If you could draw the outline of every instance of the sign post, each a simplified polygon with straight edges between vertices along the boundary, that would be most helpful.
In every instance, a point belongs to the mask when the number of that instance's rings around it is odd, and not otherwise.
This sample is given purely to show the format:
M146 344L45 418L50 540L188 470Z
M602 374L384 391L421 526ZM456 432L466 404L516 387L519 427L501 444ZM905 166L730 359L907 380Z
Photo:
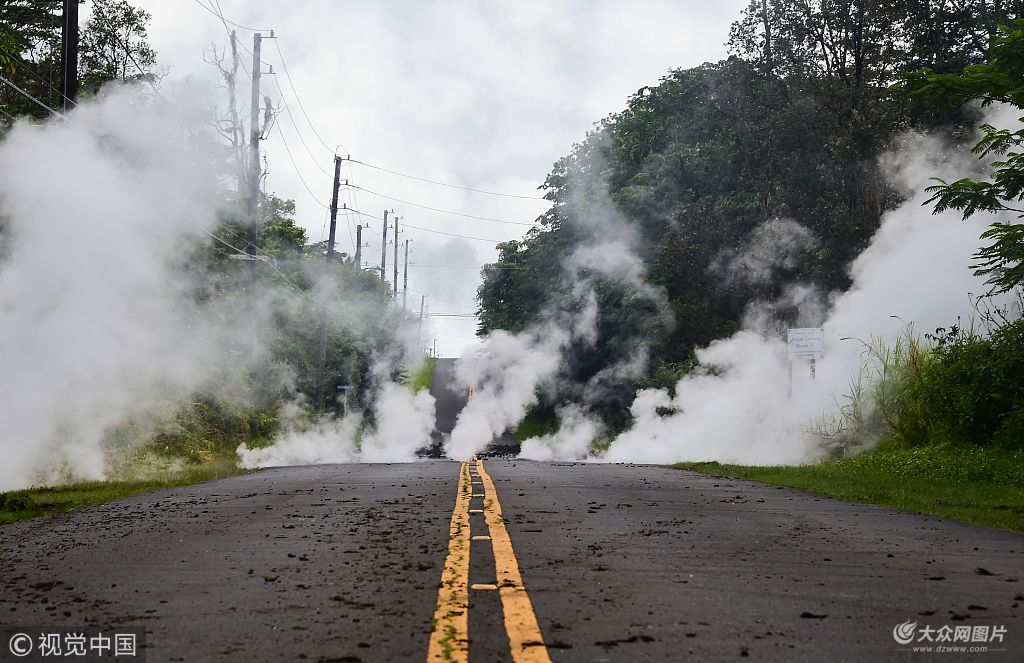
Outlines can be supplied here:
M824 357L824 328L792 328L787 330L788 355L790 368L789 373L789 384L788 393L791 399L792 393L792 367L794 359L808 359L810 364L810 375L812 382L816 376L816 360Z

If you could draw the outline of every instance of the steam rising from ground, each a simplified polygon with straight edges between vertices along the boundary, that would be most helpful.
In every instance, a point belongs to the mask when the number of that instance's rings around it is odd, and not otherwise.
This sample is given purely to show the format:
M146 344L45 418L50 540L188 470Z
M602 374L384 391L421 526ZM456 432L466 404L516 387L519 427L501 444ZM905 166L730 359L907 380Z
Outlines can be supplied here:
M461 358L456 369L456 389L473 389L473 396L459 416L444 450L450 458L465 459L481 451L492 441L520 422L537 400L538 387L566 389L561 377L563 355L573 343L591 347L597 340L600 311L595 286L601 280L616 282L635 301L646 302L653 318L661 318L665 305L664 292L646 282L644 265L634 248L636 241L633 231L611 204L603 182L590 182L573 193L573 202L585 239L566 260L566 279L572 286L568 295L539 323L517 334L498 330L489 335L482 349ZM610 382L637 378L645 372L648 358L646 338L636 337L633 351L619 358L584 385L574 385L588 398L597 398ZM567 432L565 438L557 437L557 443L575 447L585 433ZM583 425L586 416L580 409L565 410L568 422ZM538 445L551 444L549 440L531 445L541 456L546 454Z
M375 408L380 416L375 426L363 433L364 418L361 412L353 411L340 418L327 418L310 421L304 410L293 406L284 433L270 447L250 448L243 443L238 449L242 467L251 468L271 466L353 462L409 462L415 459L417 451L430 445L435 416L435 399L426 390L413 395L407 387L388 381L381 386L375 401Z
M301 298L265 266L248 296L219 297L199 258L212 241L208 234L227 213L222 174L226 172L213 129L211 106L194 88L166 88L159 102L135 87L110 88L63 119L57 118L39 126L19 122L0 144L0 416L5 431L0 441L0 491L66 479L105 479L111 467L109 431L130 421L138 431L156 431L191 394L199 390L233 402L250 402L261 393L289 392L293 377L287 367L269 365L268 337L275 328L273 312L298 306ZM415 398L385 376L378 382L378 399L399 416L382 420L363 440L360 458L377 460L409 460L432 423L432 400L426 395ZM252 466L267 461L308 462L353 458L359 419L351 418L336 422L320 422L285 438L283 450L251 451L246 461ZM378 305L372 312L357 298L318 283L310 294L328 303L327 317L358 334L382 319ZM260 380L252 380L252 369L259 369Z
M684 377L676 386L674 396L663 390L640 390L631 408L633 426L607 443L604 451L594 451L593 441L601 435L601 426L578 405L563 409L558 433L524 441L521 454L525 458L657 463L698 460L761 464L806 462L822 454L821 439L811 432L815 424L835 413L865 361L863 344L874 339L892 340L909 329L927 332L973 314L972 297L986 293L986 285L971 271L972 255L980 245L979 235L993 219L982 215L964 223L956 211L932 216L924 190L932 176L955 179L978 170L980 164L962 149L951 150L936 139L910 134L898 150L882 158L891 179L904 189L908 201L885 216L869 247L851 265L851 290L826 297L810 284L791 284L779 301L755 303L746 314L746 328L697 352L703 368ZM711 268L727 279L770 280L777 269L793 267L796 254L817 244L817 238L793 221L772 221L755 230L743 251L720 257ZM799 308L800 325L825 328L826 357L817 362L816 380L811 382L808 363L797 360L791 369L774 310L782 306ZM616 264L623 254L621 245L610 251L596 243L579 253L611 266L611 278L637 279L632 263ZM527 362L543 356L548 375L556 372L559 358L544 353L555 348L528 343ZM492 432L510 424L511 417L493 418ZM517 383L517 393L528 393L536 384ZM516 413L532 401L516 399ZM484 382L484 388L499 396L503 391ZM1010 296L992 301L996 306L1010 303ZM506 403L499 402L488 406L499 412ZM1012 120L1000 117L999 126L1008 126Z
M104 431L136 412L179 398L202 382L205 362L214 361L205 338L215 331L194 319L180 292L188 286L177 277L176 263L185 259L194 242L216 220L210 174L184 140L176 140L173 124L142 97L121 89L97 102L83 105L68 121L54 120L40 127L19 122L0 146L0 220L3 226L0 274L0 353L4 370L0 380L0 420L4 421L0 490L22 487L34 480L53 480L66 469L83 478L103 478L105 461L99 441Z

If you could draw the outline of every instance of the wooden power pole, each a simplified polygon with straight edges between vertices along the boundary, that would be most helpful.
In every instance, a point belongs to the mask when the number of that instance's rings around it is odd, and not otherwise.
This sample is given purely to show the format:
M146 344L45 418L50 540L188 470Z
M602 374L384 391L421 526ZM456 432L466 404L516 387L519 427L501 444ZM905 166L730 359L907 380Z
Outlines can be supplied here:
M60 82L61 106L62 112L67 112L75 106L77 95L77 78L79 43L79 0L63 0L62 34L61 51L61 75Z
M408 281L409 247L410 239L405 240L404 259L403 284L403 318L406 314L407 308Z
M362 232L363 226L360 224L356 224L356 241L354 262L357 272L361 272L362 268Z
M318 413L323 410L326 375L327 333L327 318L326 309L322 308L320 314L317 364L315 382L315 404ZM335 156L335 165L332 198L330 210L330 225L328 243L325 260L327 265L325 275L329 278L331 273L330 267L335 251L338 204L338 198L340 183L341 157Z
M399 269L398 264L399 241L398 237L399 233L399 226L398 222L401 217L395 216L394 223L394 245L393 286L393 300L397 303Z
M383 284L385 282L387 234L388 226L387 224L389 211L385 209L384 214L384 220L382 234L382 251L381 256L380 277Z
M258 227L257 213L260 175L261 171L259 160L259 144L261 135L260 120L260 88L262 63L260 58L263 35L257 31L253 36L252 87L251 85L249 165L249 188L247 199L246 253L254 259L256 254Z
M328 262L332 259L335 252L336 232L338 208L338 199L340 184L341 158L335 154L334 161L334 175L332 199L330 209L330 225L327 252L327 258Z

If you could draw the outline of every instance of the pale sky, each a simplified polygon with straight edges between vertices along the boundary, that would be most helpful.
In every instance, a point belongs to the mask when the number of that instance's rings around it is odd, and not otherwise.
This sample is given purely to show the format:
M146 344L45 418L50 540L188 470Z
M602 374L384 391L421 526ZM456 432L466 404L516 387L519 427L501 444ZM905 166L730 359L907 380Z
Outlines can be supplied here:
M655 83L671 69L724 59L729 26L739 15L747 0L218 0L227 19L241 25L274 33L277 39L263 41L262 60L278 74L263 77L262 93L288 105L262 147L269 159L268 190L297 202L298 220L314 242L324 238L334 146L352 158L423 178L485 190L535 197L551 166L600 119L623 108L630 93ZM408 227L399 240L412 239L408 308L418 314L421 293L428 295L427 308L432 313L472 313L480 266L496 257L493 243L449 237ZM151 13L150 40L171 80L194 75L217 82L217 71L203 61L204 50L228 44L221 21L200 6L217 0L132 0ZM343 187L341 200L375 218L339 214L338 251L353 252L354 223L371 224L364 232L364 266L379 266L382 210L394 209L405 225L494 240L518 239L529 227L443 214ZM342 176L357 186L421 205L530 224L548 203L479 194L398 177L357 164L346 164ZM440 356L456 356L474 342L475 321L434 319L431 325ZM251 50L254 33L238 27L239 40ZM249 84L240 89L241 106L248 108ZM387 274L391 279L393 251L389 246ZM251 69L251 55L243 52L246 68Z

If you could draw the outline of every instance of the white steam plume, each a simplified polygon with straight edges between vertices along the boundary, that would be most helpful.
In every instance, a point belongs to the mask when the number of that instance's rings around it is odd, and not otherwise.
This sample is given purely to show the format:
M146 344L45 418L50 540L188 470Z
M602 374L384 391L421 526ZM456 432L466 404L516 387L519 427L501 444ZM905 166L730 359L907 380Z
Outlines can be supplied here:
M450 437L445 446L445 453L452 458L462 460L469 458L486 447L491 441L522 420L531 406L536 402L536 390L538 386L552 380L560 367L562 353L572 337L568 330L554 324L548 324L518 335L498 330L489 336L484 350L474 355L463 357L456 365L456 379L465 388L473 388L473 395L460 414Z
M566 260L564 277L572 286L566 298L553 304L541 322L517 334L496 330L486 338L482 349L461 358L456 369L456 389L472 388L474 395L459 416L445 448L447 456L463 460L483 450L494 440L519 423L536 403L538 388L564 389L566 385L560 377L566 352L571 344L592 345L597 341L600 312L595 289L599 281L614 283L626 291L634 302L646 302L652 311L665 311L665 297L662 290L646 281L646 269L635 248L637 241L633 228L614 207L609 199L604 182L575 184L571 190L572 206L584 239ZM582 386L581 392L589 399L597 398L606 389L609 382L636 379L647 369L647 338L637 337L631 352L612 363ZM656 312L655 316L663 323L665 314Z
M425 389L414 395L407 386L392 381L389 372L393 358L379 359L374 365L374 377L379 386L375 390L373 407L377 415L374 426L367 426L361 411L351 411L340 417L326 417L310 420L301 407L292 406L284 432L269 447L252 448L243 443L237 449L243 468L347 462L411 462L417 459L417 451L430 446L435 419L435 398Z
M140 88L112 86L68 115L39 125L18 122L0 143L0 391L0 416L5 432L0 441L0 491L70 479L101 479L126 467L111 456L110 432L130 422L141 438L161 429L194 392L208 394L223 402L248 404L289 391L295 376L286 364L273 364L271 351L282 315L295 322L310 312L309 299L324 303L329 324L361 339L391 337L389 319L372 293L347 292L338 280L307 274L316 286L303 297L268 264L256 265L256 282L244 293L220 293L201 256L211 247L230 254L237 251L210 237L224 216L237 213L225 208L221 174L232 171L222 163L208 98L200 88L165 83L159 104ZM407 397L397 385L387 385L390 375L379 380L378 403L397 417L381 416L374 431L363 436L364 457L382 460L407 459L433 422L430 396ZM319 430L337 446L328 454L320 447L292 450L290 463L348 459L345 444L355 440L359 419L319 424ZM242 244L229 230L222 240Z
M864 361L861 342L877 338L892 341L910 325L927 332L972 314L971 296L986 292L986 285L971 271L972 255L980 245L979 235L993 218L978 216L965 223L955 211L932 216L924 190L931 176L962 176L979 168L977 162L959 152L953 153L936 139L909 135L900 150L883 158L891 177L903 187L909 199L897 209L886 213L869 247L851 264L852 288L834 297L825 320L826 357L818 361L816 381L810 382L807 363L796 362L792 398L787 397L789 370L784 342L756 328L744 330L697 353L702 364L715 370L686 376L676 386L674 399L662 390L640 391L632 408L633 426L614 440L599 460L659 463L689 460L704 460L756 464L806 462L821 452L818 442L808 431L810 424L833 411ZM786 296L814 305L816 298L802 286ZM760 326L766 322L764 316L750 315L747 322ZM993 303L1009 303L1010 297Z
M200 236L215 223L214 176L186 141L178 124L131 89L112 89L100 99L80 106L67 120L54 119L42 125L16 124L0 145L0 363L3 367L0 418L5 428L0 444L0 490L9 490L69 473L80 478L103 478L105 467L100 441L103 432L132 414L179 398L200 384L214 358L181 293L189 284L181 281L177 267Z

